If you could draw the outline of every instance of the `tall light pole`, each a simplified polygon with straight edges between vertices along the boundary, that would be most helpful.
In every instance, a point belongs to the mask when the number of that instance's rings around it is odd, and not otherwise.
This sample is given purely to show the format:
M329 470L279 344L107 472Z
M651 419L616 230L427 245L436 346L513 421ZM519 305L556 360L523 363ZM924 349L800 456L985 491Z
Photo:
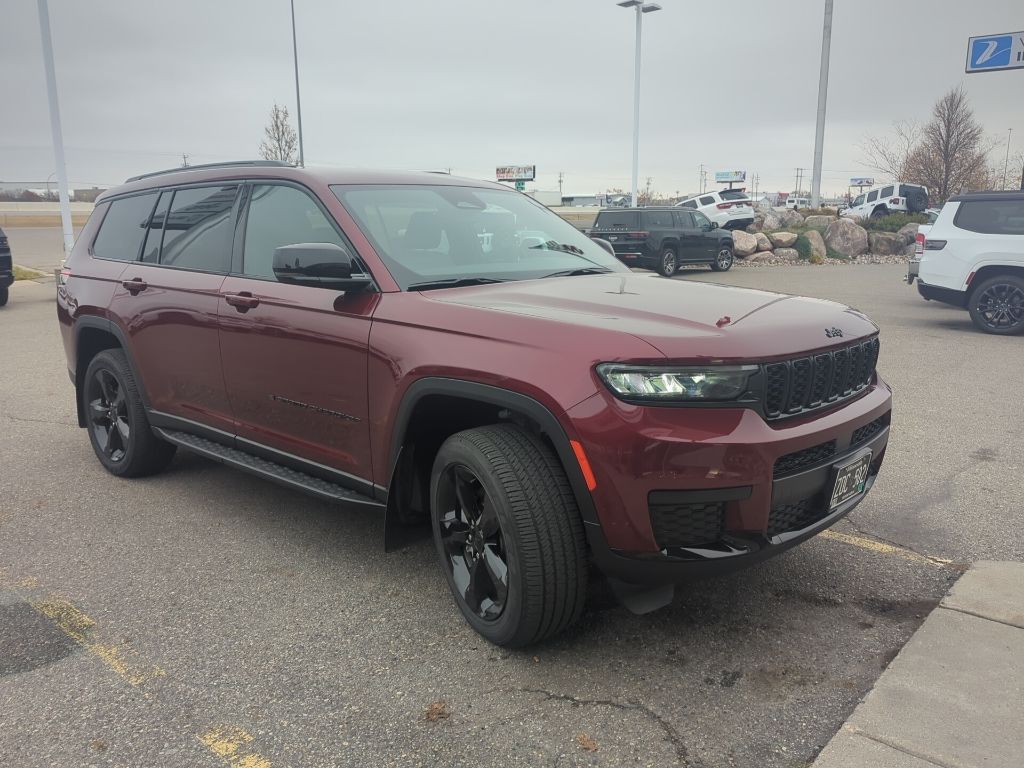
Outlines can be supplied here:
M1008 158L1010 147L1011 140L1012 136L1012 127L1008 129L1008 137L1005 157L1004 162L1003 180L1002 182L1001 189L1005 189L1006 187L1007 168L1008 164Z
M639 126L640 85L642 14L661 10L661 6L655 3L645 3L641 0L623 0L617 3L620 7L635 9L636 30L635 37L634 109L633 134L632 182L631 189L631 206L636 208L638 197L638 162Z
M293 57L295 80L297 122L298 130L298 165L304 168L304 153L299 78L299 72L297 54L297 42L295 16L294 0L290 0L293 44Z
M820 208L820 188L822 167L823 144L830 56L830 44L833 14L833 0L825 0L825 4L819 80L814 159L812 175L810 206L815 209Z
M55 74L53 51L47 0L38 0L38 10L45 72L49 102L52 139L54 151L63 234L65 254L71 253L74 242L61 124Z

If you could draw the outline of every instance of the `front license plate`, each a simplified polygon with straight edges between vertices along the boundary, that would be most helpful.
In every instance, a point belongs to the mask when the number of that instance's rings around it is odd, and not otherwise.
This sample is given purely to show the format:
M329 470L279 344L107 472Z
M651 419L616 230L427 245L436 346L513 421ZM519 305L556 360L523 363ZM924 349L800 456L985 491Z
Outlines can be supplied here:
M864 492L872 456L872 452L867 452L847 464L837 467L836 476L831 498L830 509L833 509L858 496Z

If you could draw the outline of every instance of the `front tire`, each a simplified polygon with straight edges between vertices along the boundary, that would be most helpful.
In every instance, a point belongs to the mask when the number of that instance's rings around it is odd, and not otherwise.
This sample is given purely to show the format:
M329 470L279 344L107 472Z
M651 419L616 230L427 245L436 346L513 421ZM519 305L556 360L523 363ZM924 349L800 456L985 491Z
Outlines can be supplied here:
M4 306L8 303L9 295L9 287L0 288L0 307Z
M672 277L678 271L679 267L678 257L675 249L666 246L663 250L659 258L658 269L658 273L666 277Z
M734 257L732 248L724 245L720 247L714 261L710 264L713 271L720 272L728 271L732 266L734 262Z
M889 215L889 211L883 207L875 208L870 215L870 218L875 219L879 219Z
M988 333L1000 335L1012 335L1024 332L1024 278L1013 275L1000 275L981 282L971 294L968 307L971 318L976 327Z
M139 390L124 352L118 348L99 352L91 361L86 371L82 394L90 440L97 457L108 472L120 477L138 477L153 474L165 468L175 454L175 446L157 438L150 427Z
M519 647L535 643L567 628L579 618L584 605L588 580L584 527L573 494L557 456L547 444L517 426L503 424L465 430L448 438L437 453L431 476L431 514L434 539L441 566L458 607L469 624L487 640L499 646Z

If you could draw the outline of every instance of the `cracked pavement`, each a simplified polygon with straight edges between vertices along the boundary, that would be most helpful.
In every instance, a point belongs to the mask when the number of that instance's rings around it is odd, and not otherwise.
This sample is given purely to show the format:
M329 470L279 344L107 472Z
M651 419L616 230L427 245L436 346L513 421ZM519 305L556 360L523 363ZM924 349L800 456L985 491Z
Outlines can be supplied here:
M1010 389L1018 384L1021 341L974 333L966 314L925 302L898 280L901 267L867 266L745 269L721 275L687 271L677 279L711 280L840 299L864 310L883 328L881 371L896 389L892 439L883 473L868 499L836 530L843 538L822 536L749 571L683 586L668 609L639 618L614 605L599 588L579 626L549 643L520 652L494 648L472 633L455 610L426 539L388 556L381 549L382 521L368 513L341 513L330 506L182 452L161 476L125 482L104 474L77 426L52 300L53 285L18 284L0 315L0 718L0 764L16 766L480 766L660 766L796 768L812 761L956 577L975 558L1024 560L1023 513L1009 478L1020 475L1020 421ZM439 701L447 717L427 718L428 708Z

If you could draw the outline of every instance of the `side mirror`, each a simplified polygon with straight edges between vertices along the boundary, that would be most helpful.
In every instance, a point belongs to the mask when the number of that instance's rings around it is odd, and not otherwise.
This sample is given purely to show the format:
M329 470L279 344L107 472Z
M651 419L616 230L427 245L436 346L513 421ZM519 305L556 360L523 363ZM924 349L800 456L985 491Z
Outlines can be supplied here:
M362 273L353 273L353 257L347 250L333 243L302 243L277 247L274 252L272 267L274 274L278 281L283 283L327 288L342 291L359 291L372 283L370 275Z
M591 237L590 239L600 246L602 248L607 251L610 255L615 256L614 248L611 242L603 238Z
M716 222L711 222L711 229L713 230L719 228L719 224Z

